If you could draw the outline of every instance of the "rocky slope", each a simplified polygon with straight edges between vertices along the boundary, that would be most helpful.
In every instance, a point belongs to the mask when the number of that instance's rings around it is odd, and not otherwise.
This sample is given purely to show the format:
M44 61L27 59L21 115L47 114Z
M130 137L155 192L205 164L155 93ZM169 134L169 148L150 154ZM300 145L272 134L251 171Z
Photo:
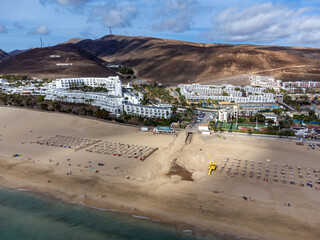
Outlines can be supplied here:
M320 55L317 56L318 49L295 47L287 47L244 45L214 44L204 44L180 41L161 39L146 37L132 37L112 35L108 35L104 37L96 40L84 40L77 43L78 46L107 61L112 61L124 64L134 68L138 76L149 80L153 80L169 84L180 83L203 82L213 82L218 79L228 78L242 74L258 74L273 75L277 78L284 80L320 80Z

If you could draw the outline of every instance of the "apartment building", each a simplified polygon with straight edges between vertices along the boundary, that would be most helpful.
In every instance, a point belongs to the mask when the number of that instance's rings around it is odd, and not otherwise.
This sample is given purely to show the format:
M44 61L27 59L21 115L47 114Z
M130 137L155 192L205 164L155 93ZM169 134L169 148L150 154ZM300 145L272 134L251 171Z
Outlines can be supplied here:
M118 96L114 96L104 93L90 92L72 91L68 91L61 89L53 89L55 90L50 90L46 92L46 96L45 99L48 100L75 103L89 104L94 106L98 106L102 109L104 109L114 114L121 114L122 112L122 106L123 98Z
M66 78L56 79L56 80L52 82L52 88L63 89L69 89L74 86L77 86L86 85L94 88L99 87L103 87L107 89L110 93L111 94L117 96L122 96L122 83L117 75L116 77L100 78Z
M171 108L170 106L160 106L162 105L157 106L139 105L127 103L125 103L124 106L124 110L127 114L134 115L143 116L151 118L162 118L166 119L170 117L172 113Z
M257 87L247 86L243 87L230 85L226 84L218 86L214 85L187 84L181 84L179 86L181 94L185 96L186 100L193 100L197 101L201 100L224 101L238 103L261 102L275 102L274 94L265 92L266 89Z
M281 87L281 80L275 80L273 76L267 76L253 75L255 76L251 76L249 79L252 86L258 86L266 88L271 88L277 90L279 90Z
M296 81L294 82L290 81L288 82L283 82L282 85L283 88L320 88L320 82L308 81Z
M122 115L124 112L144 117L155 118L170 118L172 113L171 109L172 105L164 104L158 106L152 105L141 105L141 99L143 99L143 94L139 92L135 92L130 85L124 88L118 76L115 77L103 78L68 78L58 79L41 87L37 87L31 83L25 86L16 87L6 86L6 79L1 79L0 86L3 92L10 94L19 94L23 95L27 94L34 95L44 95L46 100L87 104L100 107L100 108L116 115ZM108 92L86 92L68 89L73 86L80 86L82 85L87 85L93 87L103 87L108 89Z

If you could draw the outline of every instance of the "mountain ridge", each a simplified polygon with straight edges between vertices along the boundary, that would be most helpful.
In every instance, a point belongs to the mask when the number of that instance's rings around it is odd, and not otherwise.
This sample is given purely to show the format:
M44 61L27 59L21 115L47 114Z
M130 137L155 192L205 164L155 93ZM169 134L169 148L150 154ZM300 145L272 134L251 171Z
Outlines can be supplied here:
M16 55L0 63L0 74L6 74L25 75L52 79L62 77L105 77L118 75L116 73L105 66L104 61L88 52L73 44L65 44L56 46L43 48L36 48Z
M0 62L1 62L9 58L10 58L9 54L1 49L0 50Z
M0 63L0 73L30 75L54 78L59 77L84 77L89 76L96 77L114 75L118 74L105 67L106 62L113 62L133 68L137 77L142 79L160 82L165 84L196 83L227 83L243 85L248 83L248 76L255 74L266 75L272 75L284 81L307 80L320 80L320 62L318 54L319 49L303 47L296 47L253 45L245 44L237 45L218 43L198 43L150 37L136 37L113 35L107 35L95 40L87 39L71 39L67 41L76 43L62 43L52 47L32 49L14 56ZM53 66L54 63L74 63L73 67L66 68ZM61 54L64 59L49 59L50 54Z
M209 43L197 43L148 37L133 37L113 35L107 35L99 39L93 40L86 39L75 44L106 61L116 62L133 67L138 76L148 80L152 80L164 83L172 84L197 82L202 83L232 76L237 76L241 74L269 74L285 81L292 80L320 80L320 60L316 58L318 49L302 47L266 46L244 44L240 45Z
M15 50L14 50L8 53L10 56L11 57L15 56L16 55L20 54L27 51L32 50L30 49L25 49L23 50L17 49Z

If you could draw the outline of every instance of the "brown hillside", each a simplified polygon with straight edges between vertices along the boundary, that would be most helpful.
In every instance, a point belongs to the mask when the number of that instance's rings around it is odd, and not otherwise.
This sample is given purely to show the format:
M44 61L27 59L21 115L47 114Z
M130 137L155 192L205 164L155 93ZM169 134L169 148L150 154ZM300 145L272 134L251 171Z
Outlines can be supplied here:
M78 38L72 38L64 42L57 44L60 45L71 43L74 43L75 44L83 40L84 39Z
M25 75L50 78L52 79L60 77L103 77L114 76L117 74L105 67L102 60L88 52L73 44L66 44L57 46L45 48L38 48L30 50L12 57L0 63L0 74L8 74ZM72 63L72 66L57 66L56 63ZM50 58L50 55L60 55L60 58Z
M285 80L320 80L320 54L317 56L318 49L291 47L262 46L248 45L212 44L204 44L162 39L146 37L130 37L113 35L109 35L96 40L83 40L76 45L107 61L115 61L133 67L138 76L148 79L171 84L178 83L207 82L242 74L271 74L280 79Z
M9 58L10 58L9 54L0 49L0 62L1 62Z

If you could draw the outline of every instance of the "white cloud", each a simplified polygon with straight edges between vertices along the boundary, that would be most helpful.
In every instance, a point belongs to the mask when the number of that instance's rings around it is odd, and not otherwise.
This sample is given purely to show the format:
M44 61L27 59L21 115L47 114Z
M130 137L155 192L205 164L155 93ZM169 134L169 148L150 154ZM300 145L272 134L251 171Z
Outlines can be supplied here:
M75 5L84 4L88 2L88 0L58 0L56 1L63 5Z
M39 0L42 5L52 4L56 4L64 8L65 8L69 9L72 13L79 14L83 14L84 10L84 9L89 1L90 0ZM57 8L56 7L55 11L59 12L59 9Z
M79 6L87 3L90 0L40 0L41 5L42 4L46 4L57 3L61 5L66 5Z
M138 9L136 7L126 4L124 4L120 6L117 2L112 2L114 3L110 3L103 5L94 7L91 12L90 16L89 21L94 21L99 20L103 26L110 27L126 27L131 26L133 20L137 17L138 13Z
M30 34L35 34L42 35L46 35L50 34L50 30L48 29L46 25L42 25L37 28L27 33Z
M268 3L258 4L248 8L241 10L234 8L228 8L212 18L213 28L207 33L208 39L216 41L227 41L257 43L265 43L270 44L276 42L280 42L283 44L315 44L320 34L320 16L315 15L310 15L309 8L292 9L287 6L281 5L275 5L270 2Z
M191 29L192 19L196 11L196 6L197 2L194 0L166 0L164 5L162 6L160 10L156 12L156 18L160 21L153 24L152 29L156 31L168 31L177 33L181 33Z
M7 31L6 27L4 25L0 24L0 33L6 33Z

